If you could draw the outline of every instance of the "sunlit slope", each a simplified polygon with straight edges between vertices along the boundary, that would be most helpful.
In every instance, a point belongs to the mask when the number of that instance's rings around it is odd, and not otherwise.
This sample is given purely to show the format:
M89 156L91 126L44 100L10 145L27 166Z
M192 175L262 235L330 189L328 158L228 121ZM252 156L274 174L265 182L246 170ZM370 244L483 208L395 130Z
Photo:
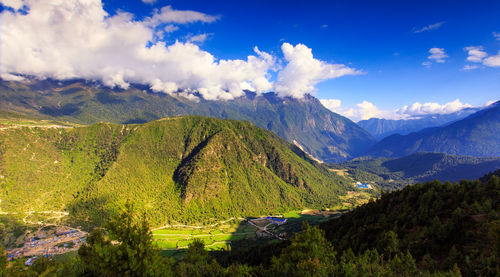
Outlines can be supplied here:
M134 203L137 208L147 213L154 224L173 222L196 222L203 223L227 217L264 214L311 206L331 206L337 203L339 195L344 194L349 185L340 177L311 161L300 150L268 131L256 127L250 123L193 116L168 118L141 125L96 124L88 127L73 128L24 128L0 130L1 154L1 211L21 211L68 210L74 219L101 224L108 214L114 211L128 200Z

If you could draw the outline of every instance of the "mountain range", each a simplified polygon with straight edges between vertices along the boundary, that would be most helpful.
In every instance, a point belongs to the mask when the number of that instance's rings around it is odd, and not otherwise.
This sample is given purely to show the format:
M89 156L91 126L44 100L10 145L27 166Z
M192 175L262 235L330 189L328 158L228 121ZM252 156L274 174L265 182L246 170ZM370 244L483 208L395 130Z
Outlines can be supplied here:
M153 92L143 85L132 85L128 90L112 89L95 82L81 80L57 81L49 80L34 80L27 82L18 82L0 81L0 110L9 111L41 118L84 124L90 124L98 122L109 122L125 124L136 123L143 123L169 116L184 115L199 115L219 118L249 121L260 127L273 131L281 137L296 145L311 155L326 162L337 162L349 159L365 152L376 141L369 133L350 120L323 107L317 98L307 95L301 99L287 97L282 98L273 93L258 95L247 91L246 95L232 100L220 101L208 101L201 98L189 99L179 96Z
M271 92L258 95L247 90L244 96L229 100L207 100L153 92L148 87L136 84L125 90L106 87L97 82L80 80L59 81L48 79L23 82L0 81L0 110L38 118L81 124L90 124L98 122L109 122L123 124L143 123L169 116L186 115L198 115L226 119L232 119L252 122L256 126L272 131L319 161L330 163L336 163L362 156L385 157L400 157L419 152L439 152L461 156L500 156L500 133L499 106L498 102L485 108L467 108L451 114L424 116L418 119L398 120L371 119L357 124L346 118L328 110L313 96L307 95L300 99L281 97ZM384 138L377 143L371 133L376 137L381 137L394 132L400 132ZM420 129L427 126L436 126L428 128Z
M426 128L442 126L464 118L480 110L482 108L467 108L448 114L433 114L423 115L407 119L394 120L390 119L373 118L366 120L362 120L356 123L359 125L379 140L394 134L406 135L410 133L419 131Z
M372 147L366 154L370 156L389 157L399 157L418 152L440 152L449 154L482 157L496 157L500 156L500 101L499 101L464 118L444 126L429 128L425 129L405 135L396 134L383 139Z

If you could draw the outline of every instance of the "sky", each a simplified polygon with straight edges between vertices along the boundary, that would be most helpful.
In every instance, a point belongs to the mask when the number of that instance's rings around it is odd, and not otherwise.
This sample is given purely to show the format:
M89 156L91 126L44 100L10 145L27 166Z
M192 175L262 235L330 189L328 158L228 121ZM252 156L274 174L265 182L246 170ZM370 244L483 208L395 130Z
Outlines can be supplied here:
M485 105L500 98L500 1L313 1L278 1L242 0L236 1L138 0L134 1L112 0L1 0L0 76L4 79L19 80L26 76L61 79L84 78L99 80L109 86L127 87L132 83L145 83L158 92L182 95L194 99L199 95L209 100L226 100L241 96L246 88L259 92L276 91L279 95L300 98L309 93L320 99L326 107L356 121L376 117L400 119L433 113L450 113L465 107Z

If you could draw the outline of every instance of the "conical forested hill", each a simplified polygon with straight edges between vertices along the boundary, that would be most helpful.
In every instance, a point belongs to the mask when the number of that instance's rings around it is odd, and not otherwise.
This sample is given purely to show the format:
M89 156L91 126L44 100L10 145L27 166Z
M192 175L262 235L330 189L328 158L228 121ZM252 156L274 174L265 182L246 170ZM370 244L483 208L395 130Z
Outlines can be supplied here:
M350 185L345 180L309 159L305 153L272 133L245 122L192 116L166 118L144 124L124 125L101 123L85 127L71 128L11 128L0 130L0 166L1 210L7 212L44 211L68 211L74 219L99 225L111 213L128 201L147 214L154 225L171 222L190 222L205 223L234 216L242 216L266 214L305 207L334 205Z

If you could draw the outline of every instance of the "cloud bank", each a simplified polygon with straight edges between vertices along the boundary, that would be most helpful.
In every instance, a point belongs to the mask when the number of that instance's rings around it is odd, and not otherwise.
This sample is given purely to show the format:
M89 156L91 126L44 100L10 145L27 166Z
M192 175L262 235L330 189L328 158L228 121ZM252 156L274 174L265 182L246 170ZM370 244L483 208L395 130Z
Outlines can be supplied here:
M285 60L284 68L279 73L276 85L270 80L271 72L277 69L277 58L254 47L254 53L243 59L218 59L208 52L201 49L196 43L202 43L210 34L191 35L185 42L179 41L167 45L162 39L165 32L175 32L180 24L209 23L217 21L221 17L188 10L176 10L169 6L154 10L150 16L140 20L135 19L133 14L121 11L112 16L106 13L100 0L46 0L42 1L30 0L0 0L3 5L10 7L1 13L1 52L0 77L11 81L22 79L21 75L60 79L81 78L101 81L106 85L112 87L128 88L131 83L148 84L154 92L175 93L191 97L197 92L206 100L231 99L244 95L243 89L249 89L260 93L276 89L280 95L301 98L304 94L313 92L317 83L325 80L359 72L342 64L329 64L314 58L311 49L301 44L294 46L284 42L282 49Z
M442 104L430 102L421 104L423 103L416 102L408 106L404 106L394 110L381 110L372 103L367 101L363 101L352 108L342 107L340 100L334 99L320 99L321 103L327 108L334 112L338 113L351 119L354 121L365 120L372 118L399 119L406 119L417 118L421 116L433 114L447 114L459 111L465 108L473 107L472 105L463 103L458 99L448 103Z

